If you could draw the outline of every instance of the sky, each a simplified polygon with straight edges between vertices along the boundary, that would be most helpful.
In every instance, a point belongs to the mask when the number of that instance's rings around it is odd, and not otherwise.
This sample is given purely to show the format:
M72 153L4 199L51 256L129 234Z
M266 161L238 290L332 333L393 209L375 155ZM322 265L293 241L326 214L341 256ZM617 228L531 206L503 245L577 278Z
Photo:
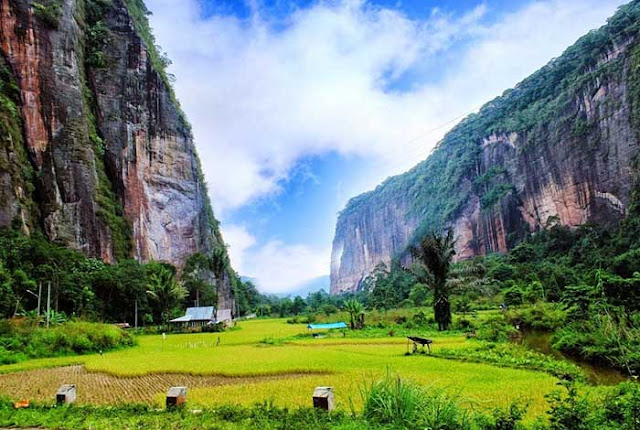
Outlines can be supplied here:
M328 290L331 244L338 214L351 197L372 189L387 177L404 172L427 157L438 141L456 123L557 56L582 35L604 24L623 1L615 0L233 0L146 0L157 42L173 61L168 71L175 76L175 90L183 108L189 118L216 214L235 270L242 276L252 278L263 292L284 294L322 287Z

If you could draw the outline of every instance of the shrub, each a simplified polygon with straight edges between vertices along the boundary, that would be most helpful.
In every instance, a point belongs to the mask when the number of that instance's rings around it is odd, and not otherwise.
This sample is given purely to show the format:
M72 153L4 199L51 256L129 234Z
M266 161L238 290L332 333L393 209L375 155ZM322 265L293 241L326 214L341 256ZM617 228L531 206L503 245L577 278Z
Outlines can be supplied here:
M413 322L418 326L424 326L428 324L427 316L426 315L423 311L420 311L413 315Z
M446 430L471 429L471 417L468 411L461 407L457 399L446 395L444 390L423 387L388 373L385 378L365 385L361 393L363 400L363 415L366 420L376 424L393 426L397 428L418 429L428 428Z
M587 430L593 427L588 425L589 403L586 397L579 396L575 384L565 380L562 384L566 388L566 393L557 390L547 396L550 404L549 417L550 428L553 430Z
M554 430L591 430L610 429L633 430L640 428L640 385L636 382L627 382L619 384L603 398L592 399L586 395L581 395L574 382L565 381L561 383L562 389L555 391L547 396L550 406L549 413L549 429Z
M34 14L42 20L47 25L52 28L58 28L60 18L62 14L62 8L59 0L51 0L43 2L37 2L33 1L31 4L33 8Z
M478 427L483 430L515 430L523 428L521 423L526 413L527 405L520 402L513 402L507 410L498 408L494 409L491 416L485 416L479 420Z
M477 328L477 338L483 340L494 342L504 342L512 339L519 335L519 333L502 315L489 317Z
M617 368L633 375L640 375L640 328L627 328L617 323L607 316L595 315L590 320L581 322L573 322L558 330L552 337L553 347L571 355L579 356L588 362Z
M504 263L500 263L495 266L489 271L488 275L492 278L502 282L502 281L506 281L513 278L515 273L515 267L512 265Z
M91 353L133 345L134 341L131 335L123 330L112 325L81 322L70 322L54 326L48 329L17 322L7 325L3 325L0 337L0 363L6 364L22 361L28 358L38 358Z
M510 324L514 326L520 326L521 328L545 331L549 331L554 330L564 325L567 317L566 312L559 305L552 303L539 302L534 305L518 309L510 310L505 313L505 317Z
M522 290L518 286L514 286L504 291L504 303L509 306L515 306L522 305L524 300Z
M339 311L337 307L331 304L324 304L326 305L322 305L320 309L322 313L323 313L327 316L329 316L335 314Z
M225 331L226 327L224 323L222 322L218 322L214 324L208 324L204 326L203 326L201 331L204 333L208 333L221 332Z

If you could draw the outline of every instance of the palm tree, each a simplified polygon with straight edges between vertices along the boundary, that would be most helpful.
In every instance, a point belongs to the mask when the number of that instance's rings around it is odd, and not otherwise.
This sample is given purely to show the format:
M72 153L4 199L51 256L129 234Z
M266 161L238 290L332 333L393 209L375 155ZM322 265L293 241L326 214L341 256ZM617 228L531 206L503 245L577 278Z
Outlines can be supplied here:
M350 315L350 323L351 329L362 329L364 326L364 306L360 302L355 299L350 299L345 302L345 309Z
M491 296L497 293L497 286L494 279L487 277L487 269L482 262L476 260L457 263L451 267L450 274L447 283L449 290L458 294L464 294L470 292L477 292L485 296Z
M157 302L161 313L161 320L162 324L167 324L171 310L181 302L187 296L187 290L177 282L174 271L165 266L160 266L158 270L150 276L147 293L151 298Z
M449 229L446 234L442 235L434 233L428 234L421 240L417 246L411 247L410 251L419 266L417 270L413 270L420 282L432 286L434 297L434 307L435 319L438 324L439 331L447 330L451 321L451 311L450 307L449 296L451 285L448 281L455 252L454 246L455 242L452 230Z

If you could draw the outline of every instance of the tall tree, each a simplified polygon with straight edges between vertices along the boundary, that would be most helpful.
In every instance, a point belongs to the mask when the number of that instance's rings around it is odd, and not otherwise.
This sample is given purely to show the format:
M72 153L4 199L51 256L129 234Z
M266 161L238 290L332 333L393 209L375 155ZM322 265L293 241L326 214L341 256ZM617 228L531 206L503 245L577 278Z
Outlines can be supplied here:
M159 265L150 276L147 293L157 304L160 311L160 317L161 323L166 324L173 308L179 304L186 297L187 293L186 289L179 284L176 279L175 272L170 268L165 265Z
M455 251L454 249L455 241L452 230L448 230L444 235L433 233L427 235L421 240L417 246L413 246L410 250L412 255L416 261L418 268L413 271L421 283L432 287L434 299L433 303L436 322L440 331L447 330L452 320L449 296L451 285L447 282L450 275L451 267Z

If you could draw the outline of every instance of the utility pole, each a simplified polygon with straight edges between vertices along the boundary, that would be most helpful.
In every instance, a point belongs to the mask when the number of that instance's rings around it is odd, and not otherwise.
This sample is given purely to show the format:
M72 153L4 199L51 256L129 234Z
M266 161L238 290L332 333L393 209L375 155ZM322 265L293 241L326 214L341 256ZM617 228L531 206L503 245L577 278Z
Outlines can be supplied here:
M49 328L50 322L50 303L51 287L51 283L49 280L48 284L47 293L47 308L46 323L46 327Z
M38 302L38 308L37 313L38 317L40 316L41 312L41 304L42 286L42 281L39 282Z
M135 309L134 326L137 331L138 325L138 299L136 296L135 305Z

